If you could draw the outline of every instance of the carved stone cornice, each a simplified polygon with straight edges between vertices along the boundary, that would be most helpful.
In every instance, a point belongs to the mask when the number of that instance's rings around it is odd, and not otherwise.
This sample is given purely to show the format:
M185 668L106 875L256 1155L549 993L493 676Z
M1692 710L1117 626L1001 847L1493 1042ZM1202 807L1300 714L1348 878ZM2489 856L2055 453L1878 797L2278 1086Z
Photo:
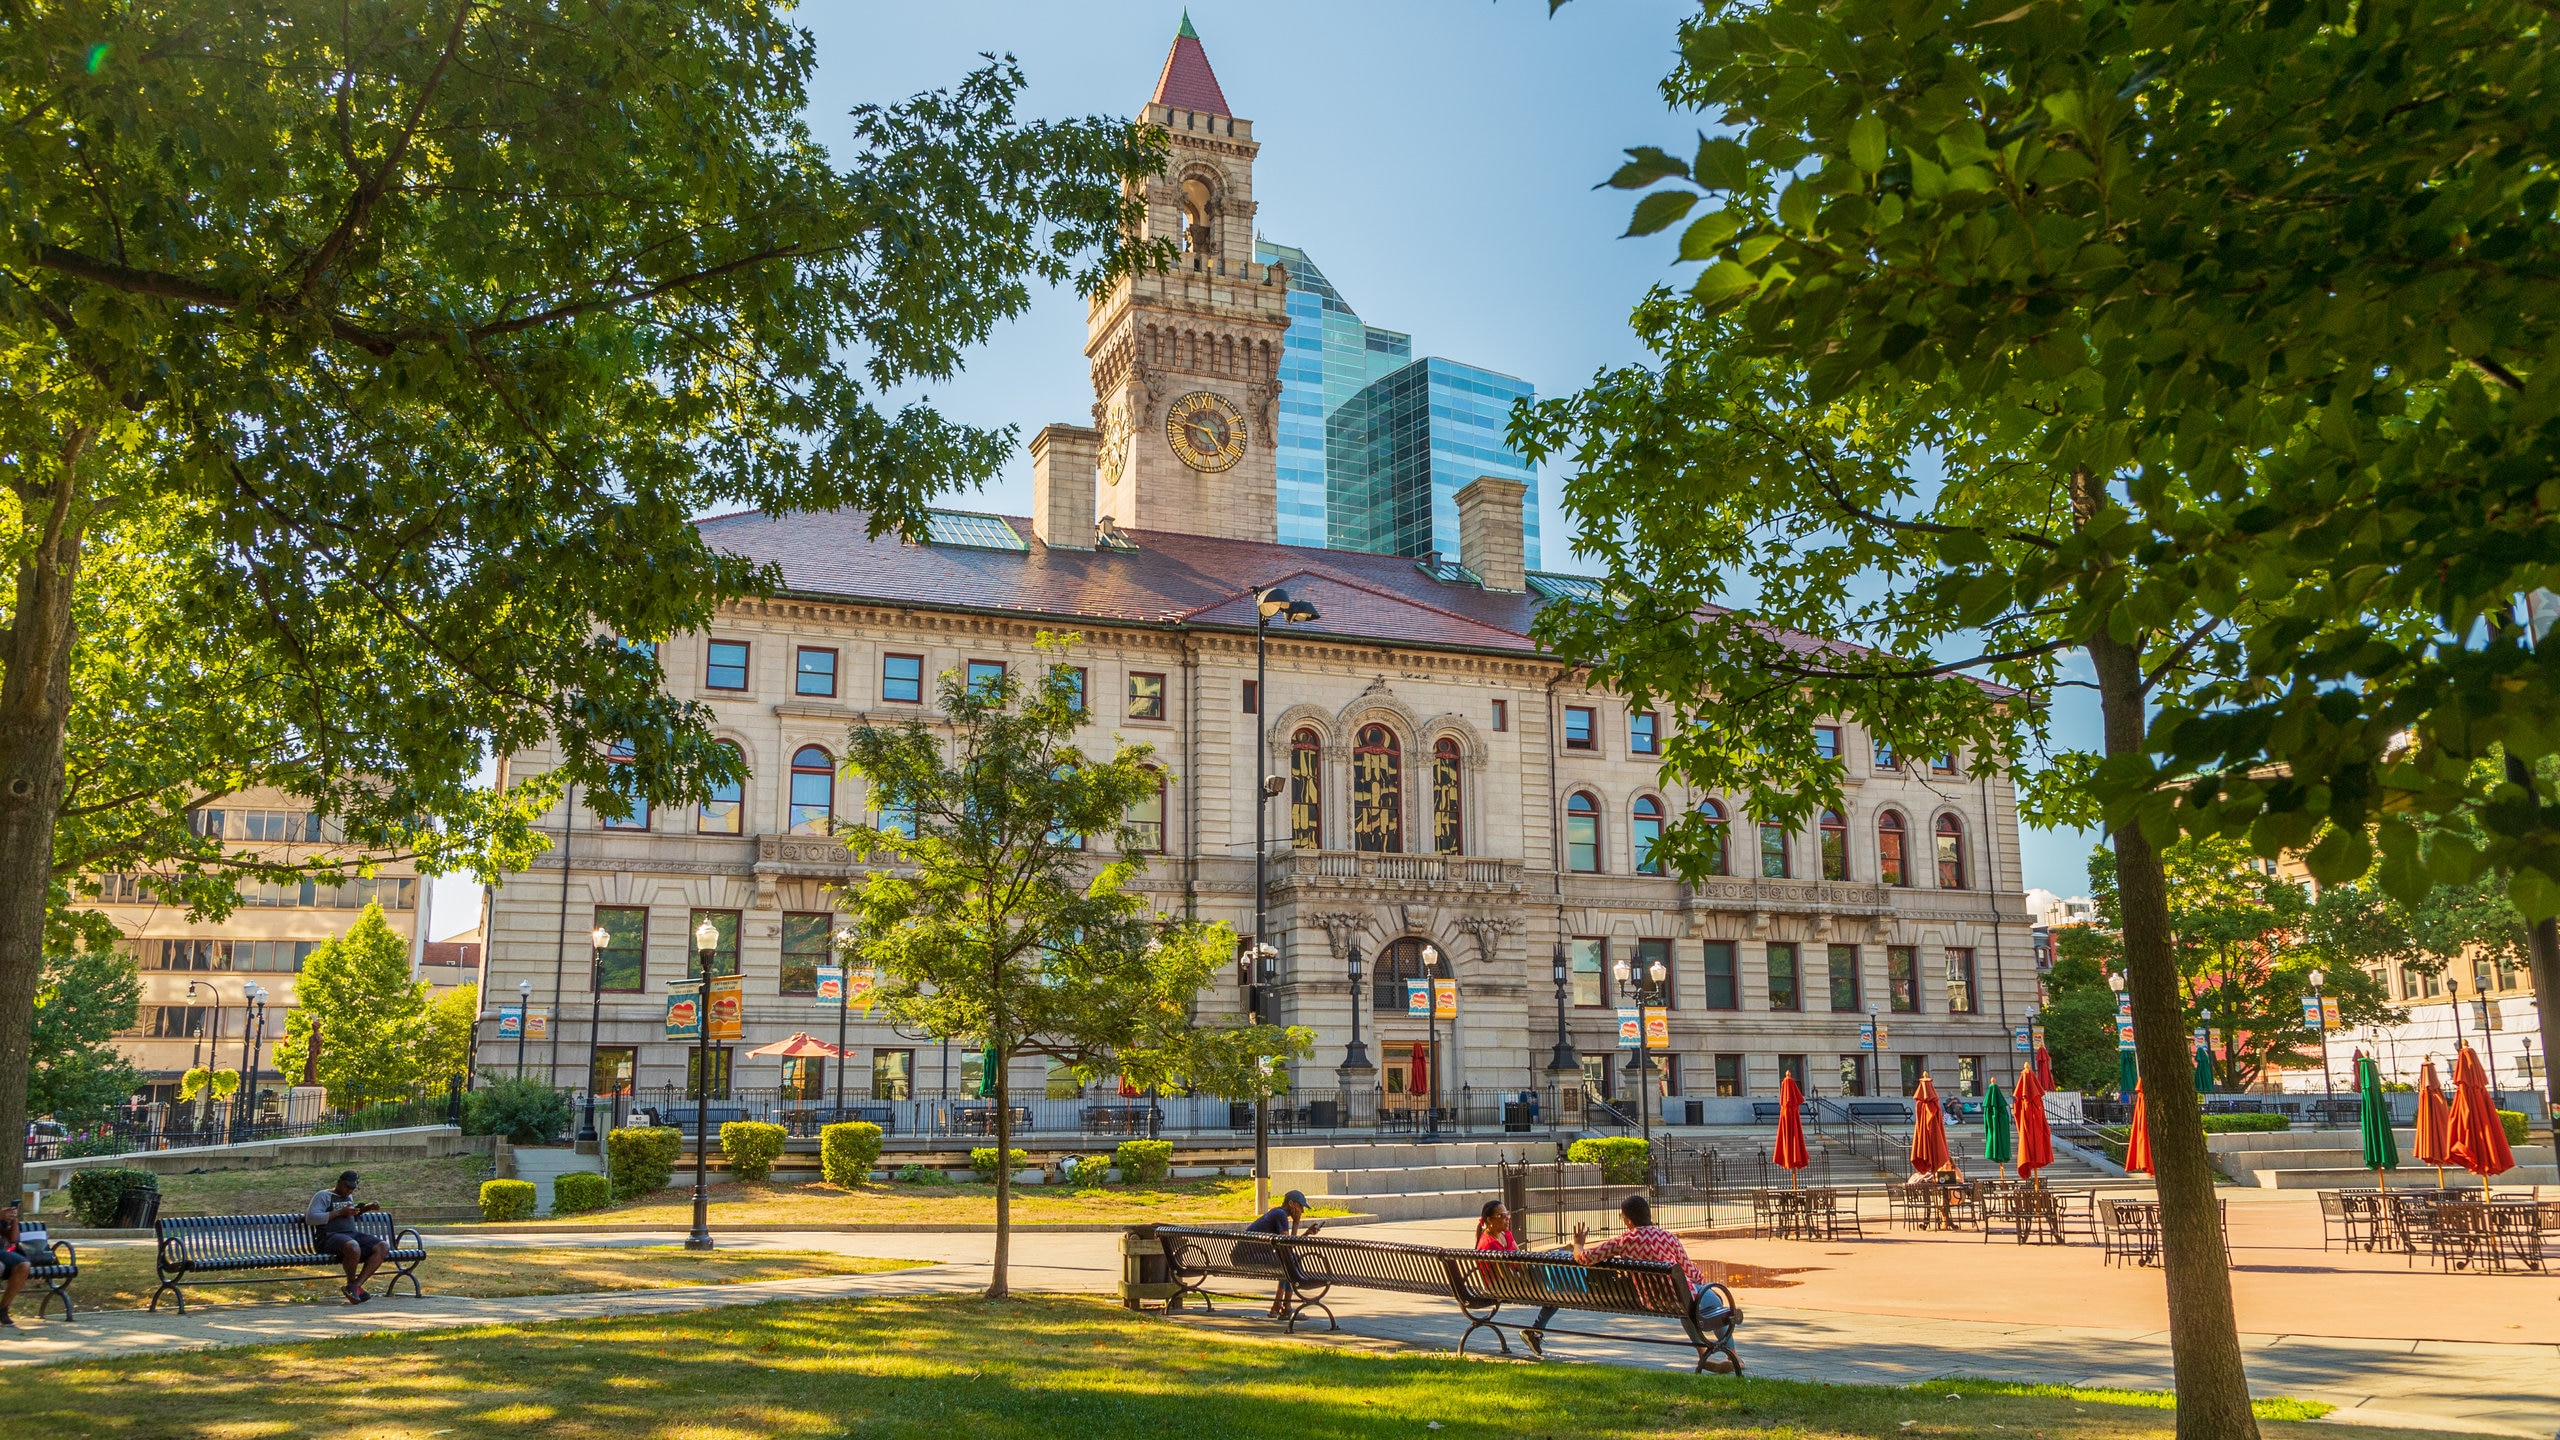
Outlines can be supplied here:
M1525 932L1526 920L1518 915L1475 914L1462 917L1457 921L1457 928L1473 937L1477 945L1479 962L1489 966L1497 962L1497 952L1503 936Z

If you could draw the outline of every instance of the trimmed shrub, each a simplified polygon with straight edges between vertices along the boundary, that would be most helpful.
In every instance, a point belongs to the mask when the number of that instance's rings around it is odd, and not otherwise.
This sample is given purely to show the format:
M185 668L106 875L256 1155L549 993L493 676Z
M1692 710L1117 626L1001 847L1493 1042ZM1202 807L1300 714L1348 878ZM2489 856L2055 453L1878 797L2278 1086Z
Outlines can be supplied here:
M554 1181L554 1195L551 1213L555 1216L579 1214L602 1210L612 1203L612 1184L606 1175L589 1172L571 1172L558 1175Z
M1172 1142L1159 1140L1130 1140L1117 1145L1113 1155L1113 1163L1121 1170L1124 1181L1129 1183L1150 1184L1163 1182L1169 1175L1174 1147Z
M1107 1183L1112 1164L1108 1157L1097 1155L1077 1158L1067 1164L1068 1180L1072 1185L1082 1188L1098 1187Z
M742 1180L761 1181L769 1178L774 1164L784 1154L786 1133L782 1126L763 1122L735 1121L723 1123L720 1130L721 1147L733 1175Z
M125 1154L129 1148L121 1139L111 1134L102 1133L93 1135L74 1135L59 1142L55 1148L55 1157L63 1159L90 1158Z
M617 1200L627 1202L666 1187L683 1144L682 1132L672 1127L632 1127L610 1130L605 1144L612 1196Z
M2510 1147L2528 1143L2529 1130L2526 1116L2521 1111L2497 1110L2497 1114Z
M981 1183L993 1183L998 1177L998 1153L995 1147L977 1147L970 1152L970 1167ZM1008 1170L1016 1172L1030 1165L1028 1153L1020 1149L1012 1149L1007 1152L1011 1160Z
M2245 1133L2289 1131L2291 1118L2279 1113L2244 1113L2209 1114L2202 1117L2203 1133Z
M1568 1149L1566 1158L1570 1163L1598 1164L1601 1168L1603 1182L1609 1184L1642 1184L1648 1177L1649 1154L1647 1142L1640 1138L1619 1136L1590 1138L1575 1141Z
M827 1182L848 1189L857 1187L866 1181L882 1152L883 1132L879 1124L868 1122L843 1122L822 1126L820 1151L822 1171Z
M938 1185L948 1183L948 1177L940 1170L918 1163L910 1163L899 1168L895 1173L895 1180L902 1183L926 1185Z
M156 1190L156 1177L150 1172L134 1168L114 1167L97 1167L73 1171L69 1183L71 1205L85 1225L92 1228L112 1227L127 1190Z
M464 1133L499 1135L518 1145L539 1145L549 1143L564 1131L570 1122L571 1110L568 1094L529 1077L507 1077L470 1093L464 1106Z
M524 1220L533 1216L536 1198L536 1187L529 1181L496 1179L483 1182L479 1192L479 1205L483 1219L492 1222L504 1222Z

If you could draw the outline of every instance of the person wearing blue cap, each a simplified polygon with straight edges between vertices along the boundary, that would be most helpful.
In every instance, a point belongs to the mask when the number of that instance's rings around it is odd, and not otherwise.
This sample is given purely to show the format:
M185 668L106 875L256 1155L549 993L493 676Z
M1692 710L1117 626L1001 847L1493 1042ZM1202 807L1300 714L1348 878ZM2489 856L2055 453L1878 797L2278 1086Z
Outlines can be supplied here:
M1304 1193L1294 1189L1285 1193L1280 1202L1247 1226L1247 1233L1285 1236L1297 1233L1297 1225L1309 1206ZM1268 1316L1274 1319L1284 1319L1289 1309L1290 1285L1284 1280L1275 1294ZM1316 1227L1310 1226L1307 1232L1311 1234Z

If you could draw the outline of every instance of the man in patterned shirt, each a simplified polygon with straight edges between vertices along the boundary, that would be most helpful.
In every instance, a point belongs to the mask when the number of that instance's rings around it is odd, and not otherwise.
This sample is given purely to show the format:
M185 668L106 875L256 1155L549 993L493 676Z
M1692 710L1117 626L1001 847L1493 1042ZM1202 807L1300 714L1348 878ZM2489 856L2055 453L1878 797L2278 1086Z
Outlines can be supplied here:
M1676 1235L1653 1224L1649 1200L1634 1194L1621 1203L1620 1213L1628 1228L1616 1238L1595 1245L1587 1244L1588 1225L1575 1225L1572 1250L1573 1259L1584 1264L1597 1264L1616 1258L1673 1265L1680 1270L1694 1295L1709 1283ZM1520 1334L1533 1353L1543 1357L1543 1330L1557 1312L1557 1306L1547 1306Z

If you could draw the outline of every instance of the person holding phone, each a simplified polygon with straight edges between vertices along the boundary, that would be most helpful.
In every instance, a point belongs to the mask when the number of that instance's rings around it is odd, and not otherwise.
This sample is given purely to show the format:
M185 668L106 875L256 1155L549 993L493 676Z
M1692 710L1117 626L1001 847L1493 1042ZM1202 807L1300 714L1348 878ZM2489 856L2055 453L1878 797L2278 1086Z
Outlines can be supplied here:
M355 1201L354 1194L361 1180L357 1171L343 1171L333 1188L316 1192L307 1213L318 1255L339 1261L348 1277L342 1291L350 1305L360 1304L371 1298L364 1286L387 1258L389 1247L383 1239L359 1231L356 1217L381 1208L373 1203Z

